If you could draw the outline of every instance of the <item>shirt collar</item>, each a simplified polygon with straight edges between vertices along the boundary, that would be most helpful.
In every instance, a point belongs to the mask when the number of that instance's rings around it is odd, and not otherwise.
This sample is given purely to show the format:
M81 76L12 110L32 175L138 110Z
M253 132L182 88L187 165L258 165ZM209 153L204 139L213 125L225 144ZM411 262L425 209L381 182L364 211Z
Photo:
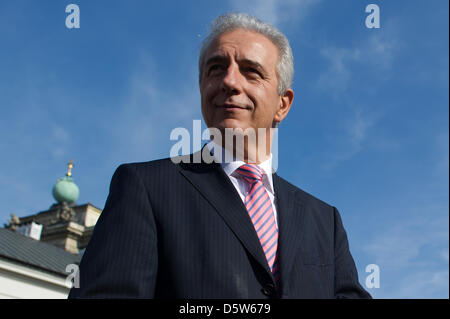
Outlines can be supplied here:
M213 156L216 162L220 164L225 173L229 176L237 177L235 171L238 168L246 163L242 161L238 160L232 155L229 150L225 149L221 146L211 140L206 145ZM271 152L269 159L257 165L264 171L263 182L268 190L273 194L274 194L272 174L272 154ZM215 155L214 150L218 148L222 148L222 155L219 159L219 154ZM230 162L226 162L224 158L232 158L234 159ZM229 156L224 157L226 153Z

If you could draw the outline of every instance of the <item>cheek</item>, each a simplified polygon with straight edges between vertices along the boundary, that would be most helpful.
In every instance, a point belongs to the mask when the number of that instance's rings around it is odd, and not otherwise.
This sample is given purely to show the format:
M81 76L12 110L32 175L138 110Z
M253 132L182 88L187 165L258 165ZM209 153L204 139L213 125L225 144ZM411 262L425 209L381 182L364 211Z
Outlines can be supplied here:
M258 113L267 117L272 116L274 115L279 107L280 101L278 94L273 94L275 93L268 94L266 88L260 88L262 89L256 91L254 96L257 103L257 108L259 108Z
M201 96L202 101L209 101L216 95L216 91L215 86L210 83L209 83L206 85L200 90Z

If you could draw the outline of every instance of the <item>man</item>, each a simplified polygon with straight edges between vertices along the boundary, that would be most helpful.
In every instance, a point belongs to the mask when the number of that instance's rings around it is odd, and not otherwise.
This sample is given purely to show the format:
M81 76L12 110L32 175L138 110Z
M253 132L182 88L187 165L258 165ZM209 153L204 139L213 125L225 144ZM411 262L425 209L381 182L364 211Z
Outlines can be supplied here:
M210 36L204 41L199 60L202 113L207 127L220 133L199 152L183 159L169 159L122 165L116 171L112 179L108 199L80 264L80 288L71 289L69 298L109 297L118 298L370 298L369 294L360 286L354 262L350 253L347 238L337 209L300 190L272 172L272 159L270 148L272 141L271 128L276 127L287 115L292 104L294 94L291 88L293 72L293 59L288 41L277 29L245 14L229 14L215 19ZM245 136L239 150L236 136L229 140L225 138L229 129L256 132L256 139ZM205 161L204 154L213 155L214 161ZM229 155L230 161L223 161L223 154Z

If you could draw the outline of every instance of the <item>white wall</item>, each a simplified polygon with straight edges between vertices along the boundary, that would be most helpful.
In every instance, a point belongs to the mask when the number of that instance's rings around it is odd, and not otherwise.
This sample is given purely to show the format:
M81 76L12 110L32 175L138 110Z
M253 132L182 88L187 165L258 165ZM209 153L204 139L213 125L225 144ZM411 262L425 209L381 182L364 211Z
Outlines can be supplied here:
M0 257L0 299L11 298L18 299L66 299L70 289L66 284L66 280L65 277L55 275L29 267L20 264Z

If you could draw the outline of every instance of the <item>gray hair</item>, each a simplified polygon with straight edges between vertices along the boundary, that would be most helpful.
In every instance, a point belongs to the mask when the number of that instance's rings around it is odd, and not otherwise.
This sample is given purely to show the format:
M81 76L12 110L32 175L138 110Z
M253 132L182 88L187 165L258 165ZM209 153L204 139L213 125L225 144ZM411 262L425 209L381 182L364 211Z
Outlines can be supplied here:
M278 49L279 53L278 61L276 67L278 79L278 92L280 95L284 94L286 90L292 87L294 69L293 54L288 40L285 35L272 25L263 22L256 18L244 13L230 13L217 17L212 23L210 33L204 40L201 47L199 57L199 81L201 81L203 70L203 65L206 52L211 43L223 33L237 29L243 29L256 32L265 36L273 42Z

